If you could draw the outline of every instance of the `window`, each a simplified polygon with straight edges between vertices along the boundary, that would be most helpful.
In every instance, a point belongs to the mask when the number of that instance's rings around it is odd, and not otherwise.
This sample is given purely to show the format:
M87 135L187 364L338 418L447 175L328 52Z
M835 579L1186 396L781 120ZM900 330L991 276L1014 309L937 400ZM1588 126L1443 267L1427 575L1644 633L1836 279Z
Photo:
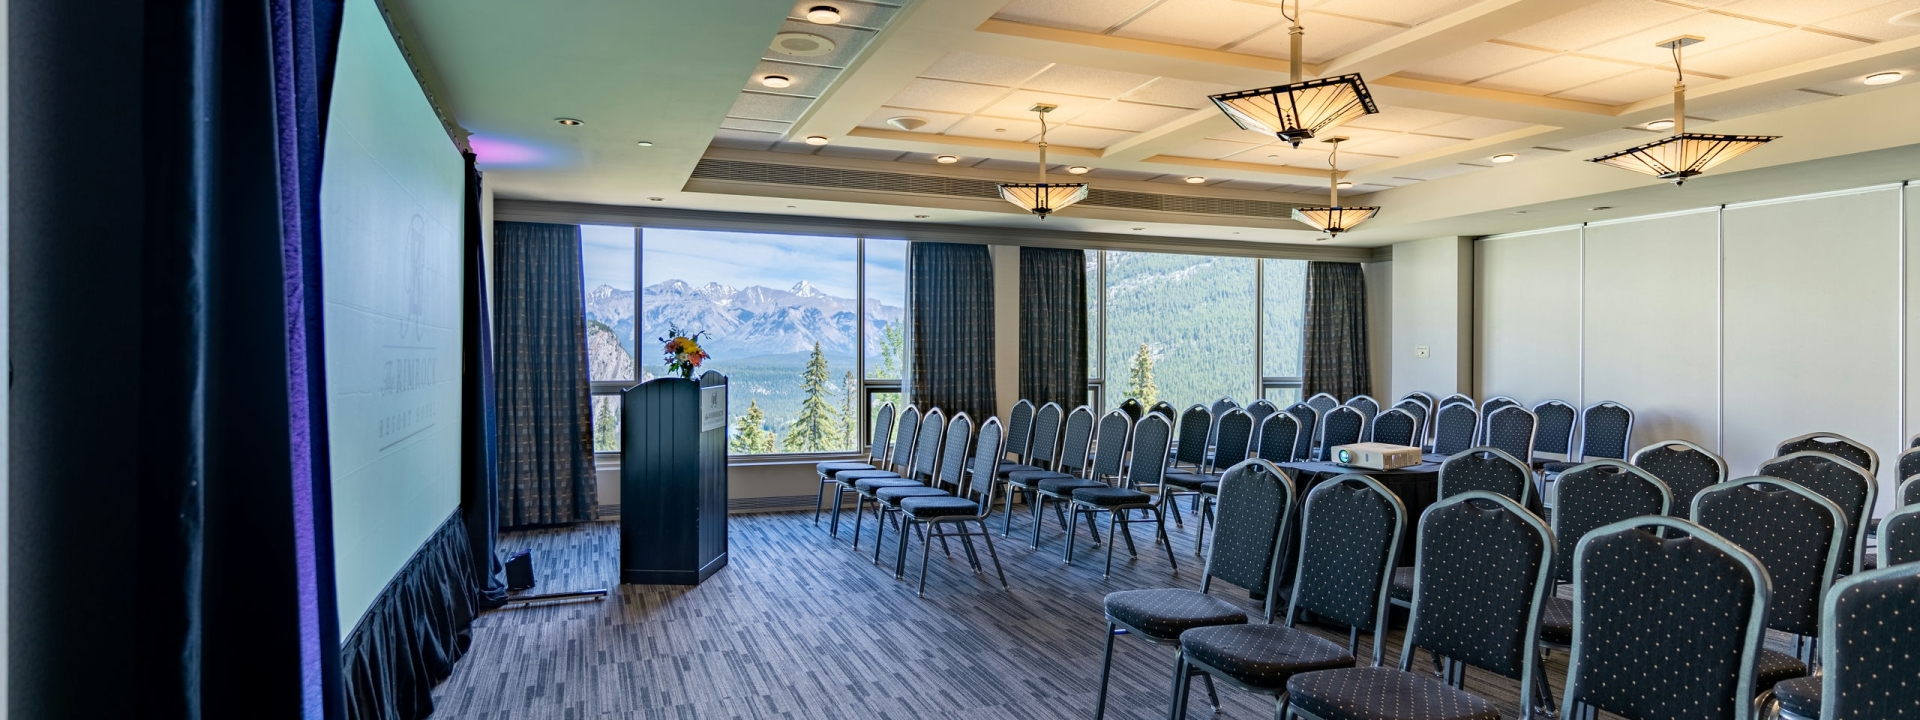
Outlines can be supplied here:
M865 399L863 403L869 429L876 418L881 406L886 403L900 404L907 363L906 288L906 268L909 243L905 241L870 239L864 241L862 274L866 322Z
M635 360L635 229L630 227L582 226L581 233L589 377L595 388L592 406L592 436L594 452L617 452L619 448L621 405L620 389L630 385L640 377Z
M1266 259L1261 261L1262 301L1262 395L1282 408L1300 400L1303 370L1302 350L1304 321L1305 285L1307 261Z

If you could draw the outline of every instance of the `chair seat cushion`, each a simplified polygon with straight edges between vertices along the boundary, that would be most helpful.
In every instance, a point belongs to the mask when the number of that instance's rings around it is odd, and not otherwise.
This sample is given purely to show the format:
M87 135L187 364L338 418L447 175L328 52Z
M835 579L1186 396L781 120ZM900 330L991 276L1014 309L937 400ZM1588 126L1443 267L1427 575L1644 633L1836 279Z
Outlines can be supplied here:
M895 504L908 497L929 497L950 496L949 492L931 487L917 486L884 487L877 490L874 495L884 503Z
M1185 589L1148 589L1115 592L1107 595L1104 602L1106 616L1155 639L1170 641L1179 638L1183 632L1194 628L1247 623L1247 614L1231 604L1207 594Z
M848 485L855 485L861 480L879 478L901 478L897 472L874 469L872 470L858 470L837 472L833 477L837 482Z
M1758 663L1755 688L1756 692L1763 691L1783 681L1806 676L1808 672L1806 664L1800 660L1789 655L1771 649L1763 648Z
M1415 576L1415 568L1411 567L1395 568L1391 583L1390 592L1390 598L1410 603L1413 595Z
M1025 463L1009 461L1001 461L997 467L997 473L1002 477L1009 477L1013 472L1022 471L1045 471L1045 469Z
M1221 475L1209 473L1181 472L1167 472L1164 477L1164 482L1169 485L1188 490L1198 490L1203 484L1211 482L1219 482Z
M1501 716L1493 703L1467 692L1455 689L1434 678L1385 667L1366 667L1328 670L1297 675L1287 682L1293 706L1322 720L1497 720Z
M1580 463L1576 463L1561 461L1548 461L1540 464L1540 468L1546 473L1557 474L1577 466Z
M924 487L920 482L898 477L890 478L873 478L861 479L855 483L856 489L863 493L871 494L881 488L902 487Z
M1050 470L1033 469L1016 471L1008 476L1008 481L1011 485L1027 489L1037 488L1040 482L1047 479L1070 478L1075 477L1068 474Z
M1070 478L1050 478L1042 480L1037 487L1042 492L1062 497L1071 496L1075 490L1082 489L1106 487L1105 483L1096 480L1068 477Z
M922 519L942 517L979 515L981 510L975 501L948 495L939 496L923 496L907 497L898 502L902 511L912 517Z
M1550 596L1545 599L1545 606L1542 611L1539 635L1539 639L1545 643L1562 646L1570 646L1572 638L1572 603L1570 599Z
M823 477L831 477L838 472L877 469L869 463L854 461L831 461L818 463L816 467L817 474Z
M1273 624L1248 624L1197 628L1180 636L1182 650L1190 658L1220 671L1236 681L1259 688L1280 689L1293 675L1321 670L1353 667L1355 660L1345 647L1306 631Z
M1073 491L1071 496L1074 502L1087 504L1099 507L1110 507L1148 505L1152 504L1152 496L1147 493L1131 489L1101 486L1103 487L1078 489Z
M1773 691L1782 709L1804 718L1816 719L1820 717L1822 698L1822 680L1818 677L1802 677L1783 681L1774 686Z

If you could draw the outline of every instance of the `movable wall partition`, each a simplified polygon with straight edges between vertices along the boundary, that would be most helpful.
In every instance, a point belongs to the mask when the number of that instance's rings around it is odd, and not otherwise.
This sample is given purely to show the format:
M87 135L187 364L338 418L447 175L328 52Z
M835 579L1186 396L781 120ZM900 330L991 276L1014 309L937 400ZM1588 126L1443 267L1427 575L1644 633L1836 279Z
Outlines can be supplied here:
M1692 440L1724 454L1735 477L1753 472L1781 440L1811 431L1837 432L1872 445L1884 459L1892 459L1920 420L1920 403L1907 388L1920 376L1920 313L1919 220L1906 210L1920 202L1920 187L1890 185L1482 238L1475 243L1475 384L1478 396L1510 395L1529 404L1555 397L1579 406L1603 400L1619 401L1637 411L1633 447L1668 439ZM1882 512L1889 506L1894 478L1892 468L1882 467Z

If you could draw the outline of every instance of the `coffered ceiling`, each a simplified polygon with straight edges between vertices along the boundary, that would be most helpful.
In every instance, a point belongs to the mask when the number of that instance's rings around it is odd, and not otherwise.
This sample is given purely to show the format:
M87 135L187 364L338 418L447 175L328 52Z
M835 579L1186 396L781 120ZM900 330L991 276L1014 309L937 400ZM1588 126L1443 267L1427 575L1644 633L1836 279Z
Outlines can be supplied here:
M726 0L681 6L685 30L714 36L692 56L614 40L576 50L612 59L605 68L547 60L556 50L511 42L527 32L564 43L570 32L597 44L630 21L639 37L675 32L613 0L560 5L529 14L506 0L388 0L407 43L457 122L473 132L482 165L503 195L619 204L666 203L686 207L759 209L786 199L834 202L791 211L847 214L850 203L877 217L956 206L903 193L830 194L773 183L702 181L685 153L768 166L830 167L874 172L1027 180L1034 170L1040 126L1029 108L1047 102L1050 172L1083 165L1096 188L1295 203L1323 201L1328 182L1328 146L1310 141L1297 148L1236 127L1206 99L1210 94L1286 83L1290 3L1261 0L858 0ZM1679 35L1705 36L1684 58L1690 130L1786 134L1769 126L1790 122L1823 129L1795 134L1717 169L1723 175L1837 154L1820 150L1823 136L1862 120L1835 103L1857 95L1899 91L1920 81L1920 0L1300 0L1308 76L1362 73L1382 111L1341 127L1340 168L1352 194L1388 208L1349 243L1372 244L1398 239L1393 198L1420 185L1423 205L1437 193L1489 194L1536 162L1568 198L1620 184L1661 184L1580 160L1662 136L1644 125L1669 115L1676 65L1655 42ZM504 87L466 67L477 53L532 55ZM659 125L646 116L670 107L687 117L685 134L637 153L632 144ZM959 203L971 214L955 222L1029 222L1011 206ZM1920 128L1869 133L1887 148L1920 142ZM1091 209L1090 221L1153 222L1133 211ZM1906 71L1907 80L1879 88L1863 84L1865 74ZM822 4L839 11L838 24L810 23L806 12ZM478 2L517 16L533 27L491 21ZM569 129L545 121L568 113L588 123ZM704 73L697 93L671 76ZM1246 225L1246 218L1222 218L1221 235ZM552 102L576 88L576 103ZM1297 228L1276 218L1267 229Z

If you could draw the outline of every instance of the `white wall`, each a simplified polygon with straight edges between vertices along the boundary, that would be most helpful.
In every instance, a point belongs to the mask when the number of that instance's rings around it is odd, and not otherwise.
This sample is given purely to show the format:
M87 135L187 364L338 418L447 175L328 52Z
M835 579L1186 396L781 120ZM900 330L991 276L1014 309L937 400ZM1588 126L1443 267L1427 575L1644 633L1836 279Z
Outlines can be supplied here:
M1452 236L1395 244L1391 285L1391 342L1378 343L1375 347L1390 354L1391 388L1396 395L1421 389L1442 396L1455 392L1471 392L1473 350L1470 333L1473 299L1471 292L1473 278L1472 245L1470 239ZM1415 348L1425 346L1429 352L1426 358L1416 357Z
M1367 306L1370 374L1372 381L1372 396L1384 403L1390 403L1392 398L1398 397L1393 381L1394 354L1392 341L1393 287L1392 260L1362 264L1367 290Z
M1580 405L1612 399L1636 410L1635 447L1666 439L1689 439L1723 453L1734 476L1752 474L1781 440L1810 431L1836 432L1869 444L1882 455L1882 511L1890 506L1894 461L1919 407L1904 390L1916 370L1905 351L1920 340L1909 306L1920 293L1920 272L1910 272L1920 224L1903 216L1903 198L1920 200L1916 190L1885 186L1588 225L1555 231L1492 237L1476 242L1479 395L1509 394L1529 404L1553 395ZM1394 351L1405 355L1410 344L1396 332Z

